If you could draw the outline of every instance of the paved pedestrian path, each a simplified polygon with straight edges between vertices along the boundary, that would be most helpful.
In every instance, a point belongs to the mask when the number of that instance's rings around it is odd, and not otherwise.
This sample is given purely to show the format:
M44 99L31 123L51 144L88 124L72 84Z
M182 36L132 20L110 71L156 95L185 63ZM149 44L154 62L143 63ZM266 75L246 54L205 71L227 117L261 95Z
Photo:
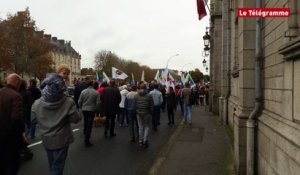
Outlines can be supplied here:
M193 125L187 125L182 122L180 123L174 133L159 154L154 164L148 173L151 175L227 175L234 175L233 160L233 155L230 137L231 133L223 126L220 123L219 117L207 112L203 106L199 107L193 107Z

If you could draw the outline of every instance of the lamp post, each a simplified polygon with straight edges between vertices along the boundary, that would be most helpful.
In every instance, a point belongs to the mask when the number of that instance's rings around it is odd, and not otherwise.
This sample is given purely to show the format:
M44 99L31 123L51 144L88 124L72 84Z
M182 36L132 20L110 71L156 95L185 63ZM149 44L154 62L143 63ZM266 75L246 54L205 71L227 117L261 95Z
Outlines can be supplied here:
M206 64L207 62L205 59L205 57L202 62L203 63L203 67L206 67L208 65Z
M205 57L208 57L209 56L210 48L210 41L211 37L208 33L208 29L209 29L207 26L205 34L203 37L204 43L204 49L203 54L202 52L204 58L202 62L203 63L203 67L205 67L206 71L207 72L208 72L208 68L209 69L207 64L209 60L207 60L206 62Z
M171 59L177 56L179 56L179 54L176 54L172 56L167 60L166 68L168 68L168 64Z
M206 29L205 35L203 37L204 43L204 47L203 56L207 57L208 55L209 57L210 43L210 38L211 38L209 34L208 33L208 26Z
M183 72L184 67L190 64L191 64L193 63L188 63L184 65L183 65L181 69L181 72Z
M203 37L204 42L204 46L209 48L210 44L210 38L211 38L209 34L208 35L208 31L206 31L204 36ZM208 28L207 27L207 29L208 29Z

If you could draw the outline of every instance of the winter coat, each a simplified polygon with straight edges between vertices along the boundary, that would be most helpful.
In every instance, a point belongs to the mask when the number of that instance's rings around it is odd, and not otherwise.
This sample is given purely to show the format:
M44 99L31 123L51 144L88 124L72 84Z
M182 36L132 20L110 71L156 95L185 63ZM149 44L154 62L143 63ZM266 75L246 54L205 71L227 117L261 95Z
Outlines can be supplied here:
M180 95L182 100L185 105L189 105L189 100L191 93L192 93L190 88L184 88L181 90L181 94Z
M136 96L135 97L135 103L136 111L138 115L145 116L147 114L152 114L153 112L153 108L154 104L152 96L149 94L148 94L146 90L140 90Z
M170 92L166 94L166 100L168 109L169 108L175 108L176 104L176 99L175 92Z
M160 106L163 102L163 96L161 92L157 89L155 89L151 91L150 94L152 97L154 102L154 106Z
M32 101L32 103L36 100L40 98L41 97L41 93L40 89L39 89L35 86L29 86L28 90L30 93Z
M10 85L8 84L7 86L1 89L0 90L0 134L3 135L18 135L24 132L25 126L24 126L22 106L22 98L20 94Z
M126 89L122 89L124 90L121 90L120 95L121 93L121 101L119 105L120 108L124 108L125 106L125 101L126 95L130 92Z
M105 113L106 114L116 114L119 110L119 104L121 101L121 95L119 89L116 87L106 87L101 97L101 102L103 106Z
M56 102L60 100L65 95L64 93L67 89L64 81L62 77L55 73L56 74L51 74L43 81L41 85L42 91L42 95L47 102Z
M76 107L75 103L73 99L69 97L64 97L56 102L46 102L43 96L41 98L35 101L32 107L31 112L32 121L36 121L39 125L40 130L41 134L41 138L43 142L44 147L47 149L59 149L67 146L75 140L73 136L71 127L71 123L78 123L81 119Z
M19 92L22 97L23 109L23 118L24 122L28 123L29 121L30 123L30 118L31 108L33 101L32 102L30 91L29 91L26 89L21 89Z
M134 110L136 109L135 104L135 95L137 95L137 92L136 91L132 91L130 92L126 95L125 104L125 108L128 110Z
M99 106L100 101L100 97L97 91L91 86L88 87L88 88L82 91L78 101L78 105L82 110L83 111L96 111L96 107Z

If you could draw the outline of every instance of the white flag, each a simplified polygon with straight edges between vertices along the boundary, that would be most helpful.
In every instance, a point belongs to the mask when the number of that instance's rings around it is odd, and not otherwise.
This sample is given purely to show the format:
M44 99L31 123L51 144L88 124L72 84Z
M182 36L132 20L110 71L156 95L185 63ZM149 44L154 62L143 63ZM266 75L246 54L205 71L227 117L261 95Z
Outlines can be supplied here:
M122 79L123 80L127 78L129 76L127 74L120 70L114 67L112 67L112 78L118 79Z
M181 81L182 85L185 85L185 77L183 72L181 75Z
M175 80L173 76L172 76L170 72L169 75L170 80L174 81Z
M106 81L108 84L110 81L110 80L106 73L103 71L103 78L104 76L103 81Z
M159 75L160 73L158 69L154 79L155 80L159 81L160 80Z
M144 69L142 72L141 81L144 82L145 82L145 80Z
M168 68L164 68L166 69L162 72L161 76L163 79L167 79L169 71Z

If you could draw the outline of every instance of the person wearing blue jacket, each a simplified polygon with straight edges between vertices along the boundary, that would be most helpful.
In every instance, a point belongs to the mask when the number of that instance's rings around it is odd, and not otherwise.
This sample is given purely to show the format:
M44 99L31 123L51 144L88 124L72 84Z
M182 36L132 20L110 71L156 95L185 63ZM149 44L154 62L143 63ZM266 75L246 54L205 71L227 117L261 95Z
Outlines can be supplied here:
M137 88L134 84L132 87L131 85L131 91L126 95L125 102L125 107L127 111L128 115L129 122L130 138L131 136L130 142L134 142L135 140L138 136L138 126L136 112L135 104L135 100L134 99L137 94Z
M163 102L163 96L161 92L160 92L158 88L159 88L159 85L157 84L152 85L154 86L154 90L151 91L150 94L152 96L154 103L154 109L152 117L152 126L154 131L157 131L157 126L159 125L160 121L160 112L161 106Z

